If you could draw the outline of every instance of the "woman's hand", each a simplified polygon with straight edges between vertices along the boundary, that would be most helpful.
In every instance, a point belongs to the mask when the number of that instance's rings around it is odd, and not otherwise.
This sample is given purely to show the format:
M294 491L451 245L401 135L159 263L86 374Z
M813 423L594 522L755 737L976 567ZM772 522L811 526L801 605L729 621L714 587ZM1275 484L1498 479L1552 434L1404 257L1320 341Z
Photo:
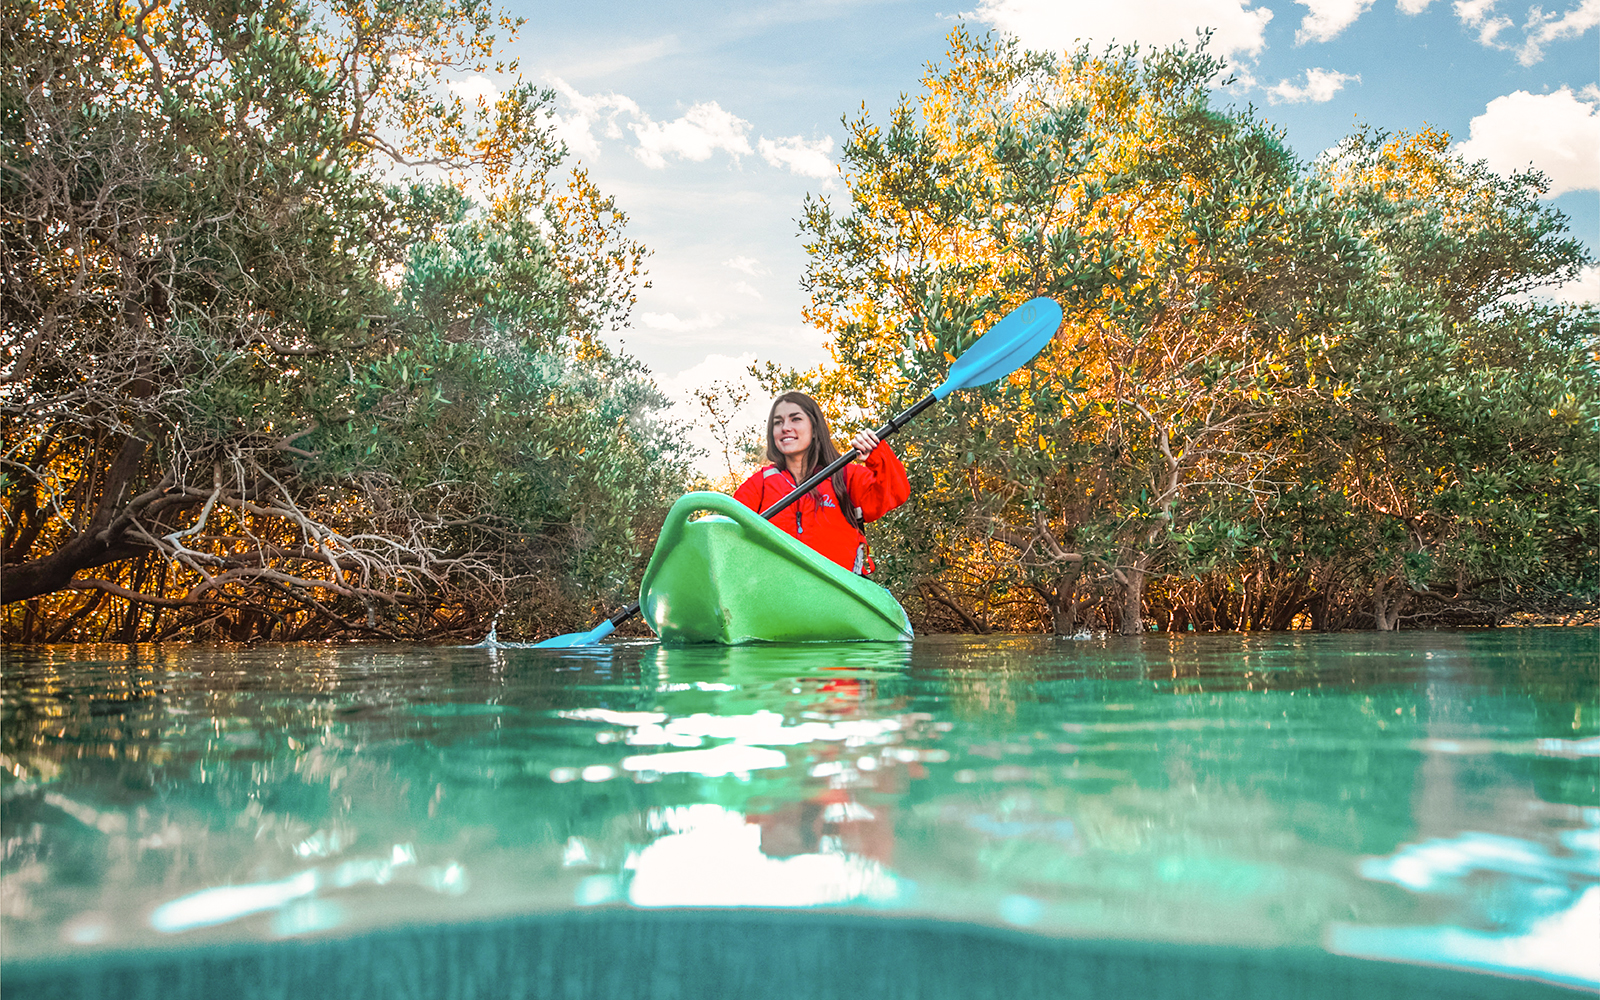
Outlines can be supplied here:
M859 432L851 441L852 447L858 452L860 457L864 458L880 444L880 439L871 429L866 429Z

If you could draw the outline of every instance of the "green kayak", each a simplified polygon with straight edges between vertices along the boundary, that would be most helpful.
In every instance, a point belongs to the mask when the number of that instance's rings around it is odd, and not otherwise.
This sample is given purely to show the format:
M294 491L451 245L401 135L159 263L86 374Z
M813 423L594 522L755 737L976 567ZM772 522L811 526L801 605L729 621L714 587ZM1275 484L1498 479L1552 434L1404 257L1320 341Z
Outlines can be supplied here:
M912 629L902 608L884 588L835 564L776 527L727 494L694 491L680 498L669 512L641 584L640 603L645 618L662 640L675 643L716 643L850 641L901 641L911 639ZM691 519L704 511L714 516Z

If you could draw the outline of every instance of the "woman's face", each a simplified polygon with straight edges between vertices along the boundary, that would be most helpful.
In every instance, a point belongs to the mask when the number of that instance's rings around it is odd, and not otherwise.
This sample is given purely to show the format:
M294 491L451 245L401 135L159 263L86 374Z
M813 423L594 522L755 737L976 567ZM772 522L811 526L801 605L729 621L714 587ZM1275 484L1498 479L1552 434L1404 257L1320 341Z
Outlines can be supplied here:
M812 421L797 403L784 401L777 404L772 413L772 430L773 438L780 453L787 457L804 455L810 447L813 439Z

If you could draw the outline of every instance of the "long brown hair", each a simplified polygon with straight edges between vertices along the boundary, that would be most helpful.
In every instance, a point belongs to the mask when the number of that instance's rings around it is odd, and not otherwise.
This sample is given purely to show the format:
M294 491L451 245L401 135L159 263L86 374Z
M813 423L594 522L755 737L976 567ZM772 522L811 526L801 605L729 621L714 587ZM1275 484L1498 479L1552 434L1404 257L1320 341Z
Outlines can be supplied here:
M798 482L802 482L816 471L841 456L832 441L827 421L819 404L805 392L787 391L775 398L769 411L766 430L766 453L769 460L780 469L786 469L787 457L778 449L773 424L773 417L779 404L788 402L797 405L811 422L813 438L805 457L804 471ZM831 477L834 495L847 521L859 531L862 526L845 482L845 470L842 468Z

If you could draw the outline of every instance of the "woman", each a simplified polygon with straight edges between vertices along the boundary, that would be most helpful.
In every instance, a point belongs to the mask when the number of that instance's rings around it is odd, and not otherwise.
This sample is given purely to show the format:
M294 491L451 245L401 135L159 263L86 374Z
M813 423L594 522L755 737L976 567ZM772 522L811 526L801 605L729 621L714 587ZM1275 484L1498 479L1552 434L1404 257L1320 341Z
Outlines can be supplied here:
M910 491L905 469L893 451L870 430L863 430L852 439L851 445L864 457L864 464L850 464L776 516L773 523L834 562L859 574L873 569L862 526L906 502ZM767 456L772 463L745 481L734 493L735 498L760 514L786 496L816 471L840 456L831 441L827 422L818 404L804 392L790 391L776 397L768 417Z

